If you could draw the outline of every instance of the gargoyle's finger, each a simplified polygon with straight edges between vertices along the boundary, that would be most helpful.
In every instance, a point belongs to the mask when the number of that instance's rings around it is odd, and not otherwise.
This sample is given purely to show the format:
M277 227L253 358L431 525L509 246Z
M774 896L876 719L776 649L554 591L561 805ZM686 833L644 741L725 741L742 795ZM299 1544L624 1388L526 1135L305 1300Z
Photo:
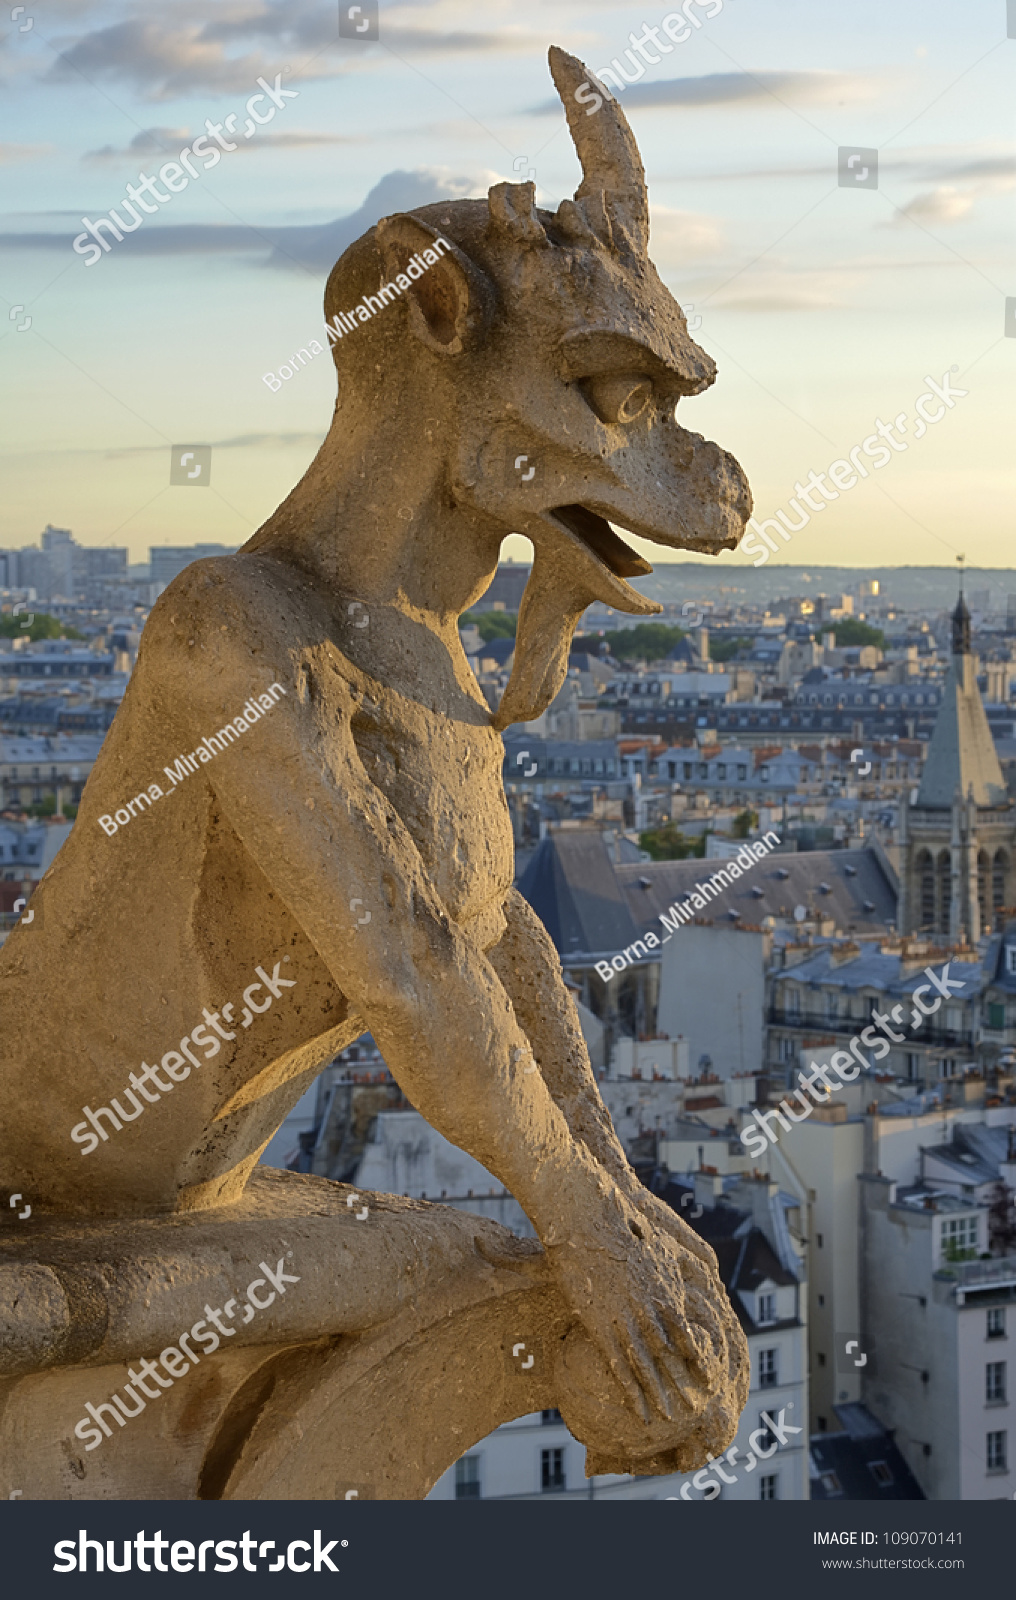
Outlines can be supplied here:
M683 1361L693 1379L704 1387L710 1387L715 1380L718 1366L714 1353L704 1354L700 1340L695 1338L695 1331L686 1319L668 1310L663 1316L670 1335L669 1347L673 1354Z
M623 1326L626 1340L629 1346L629 1362L642 1391L654 1409L667 1421L673 1420L666 1388L659 1374L654 1356L644 1341L640 1331L636 1314L632 1312L625 1317Z
M638 1308L637 1314L639 1325L646 1343L654 1354L664 1353L671 1348L671 1340L663 1321L652 1306L643 1306Z
M612 1329L600 1330L597 1341L611 1371L627 1395L632 1408L647 1426L651 1421L650 1409L633 1375L628 1358L623 1349L616 1333Z

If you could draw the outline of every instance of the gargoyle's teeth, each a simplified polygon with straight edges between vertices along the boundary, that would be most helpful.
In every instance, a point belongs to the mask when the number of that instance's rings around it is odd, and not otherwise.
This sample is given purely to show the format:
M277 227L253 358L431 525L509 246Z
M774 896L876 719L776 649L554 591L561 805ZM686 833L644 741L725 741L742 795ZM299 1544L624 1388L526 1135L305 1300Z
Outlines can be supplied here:
M549 514L585 545L608 570L619 578L650 574L653 566L627 545L614 531L604 517L581 504L571 504L551 509Z

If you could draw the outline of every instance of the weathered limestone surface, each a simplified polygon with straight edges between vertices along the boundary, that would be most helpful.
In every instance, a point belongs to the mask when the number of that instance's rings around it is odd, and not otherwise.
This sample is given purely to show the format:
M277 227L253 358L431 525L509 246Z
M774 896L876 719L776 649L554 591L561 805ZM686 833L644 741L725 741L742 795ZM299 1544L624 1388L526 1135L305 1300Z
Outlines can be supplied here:
M659 610L624 581L651 569L608 524L669 546L714 552L737 544L752 504L743 472L728 454L676 422L675 405L716 377L648 258L648 203L639 152L615 101L589 115L582 63L554 49L550 63L584 171L579 191L553 214L536 209L533 185L497 184L488 197L386 218L347 251L328 280L327 315L392 282L390 302L334 345L340 400L322 450L286 501L236 557L194 564L170 586L150 616L133 679L87 786L73 833L37 892L45 927L18 927L0 953L0 1065L5 1094L0 1186L32 1203L30 1223L1 1208L5 1463L26 1496L332 1496L342 1483L392 1497L419 1496L462 1450L505 1418L553 1403L590 1448L589 1469L658 1472L698 1464L730 1442L747 1390L747 1350L707 1245L635 1180L601 1102L554 948L515 891L499 728L538 715L562 684L575 622L593 599L639 615ZM342 1186L254 1173L260 1152L328 1058L369 1027L408 1098L441 1131L503 1180L531 1218L541 1246L437 1207L376 1196L359 1224ZM89 1455L72 1433L87 1398L97 1403L126 1382L125 1362L158 1352L286 1240L301 1281ZM512 681L492 718L460 648L456 619L486 589L509 531L534 541ZM109 838L98 821L155 785L164 792ZM531 1336L540 1360L522 1377L504 1348ZM210 759L200 742L230 724L232 735Z

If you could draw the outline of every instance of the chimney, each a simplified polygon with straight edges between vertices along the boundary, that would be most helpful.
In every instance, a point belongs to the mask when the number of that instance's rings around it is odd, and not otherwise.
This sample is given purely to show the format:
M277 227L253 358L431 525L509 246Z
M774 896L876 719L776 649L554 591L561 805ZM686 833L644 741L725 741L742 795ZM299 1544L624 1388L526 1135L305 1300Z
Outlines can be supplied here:
M723 1176L717 1173L700 1170L693 1174L694 1194L696 1206L701 1206L705 1209L713 1209L723 1193Z

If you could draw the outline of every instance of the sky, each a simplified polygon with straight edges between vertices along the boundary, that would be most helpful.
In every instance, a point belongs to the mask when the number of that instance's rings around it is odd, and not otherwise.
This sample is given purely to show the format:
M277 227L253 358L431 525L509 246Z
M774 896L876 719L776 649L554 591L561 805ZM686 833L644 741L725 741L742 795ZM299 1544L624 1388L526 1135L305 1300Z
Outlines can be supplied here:
M540 204L552 208L576 189L581 173L547 69L547 46L559 43L597 71L630 49L629 34L660 26L669 8L545 0L380 4L376 40L338 37L338 5L309 0L166 0L158 7L77 0L3 8L0 67L5 113L0 134L0 452L4 481L0 549L34 543L49 522L89 545L126 545L137 562L158 544L243 543L307 469L330 423L336 376L326 353L276 388L263 379L321 332L323 284L332 261L379 217L449 195L479 197L496 181L534 179ZM771 562L927 565L1011 566L1010 421L1016 337L1006 337L1006 296L1015 296L1014 238L1016 38L1007 39L1006 0L929 6L926 0L688 0L696 26L618 94L640 147L650 189L652 258L720 372L713 389L681 404L680 421L731 450L749 474L758 519L789 509L795 487L904 414L890 461L816 512ZM71 247L82 231L196 137L232 115L229 150L99 259ZM172 448L212 446L209 485L169 484ZM261 126L247 118L247 101L275 79L289 94ZM948 373L952 403L923 402L940 420L921 428L915 406ZM865 156L838 179L839 152L878 151L877 182ZM754 564L743 549L716 558L730 567ZM654 564L683 555L642 545ZM527 542L514 537L504 551L523 558Z

